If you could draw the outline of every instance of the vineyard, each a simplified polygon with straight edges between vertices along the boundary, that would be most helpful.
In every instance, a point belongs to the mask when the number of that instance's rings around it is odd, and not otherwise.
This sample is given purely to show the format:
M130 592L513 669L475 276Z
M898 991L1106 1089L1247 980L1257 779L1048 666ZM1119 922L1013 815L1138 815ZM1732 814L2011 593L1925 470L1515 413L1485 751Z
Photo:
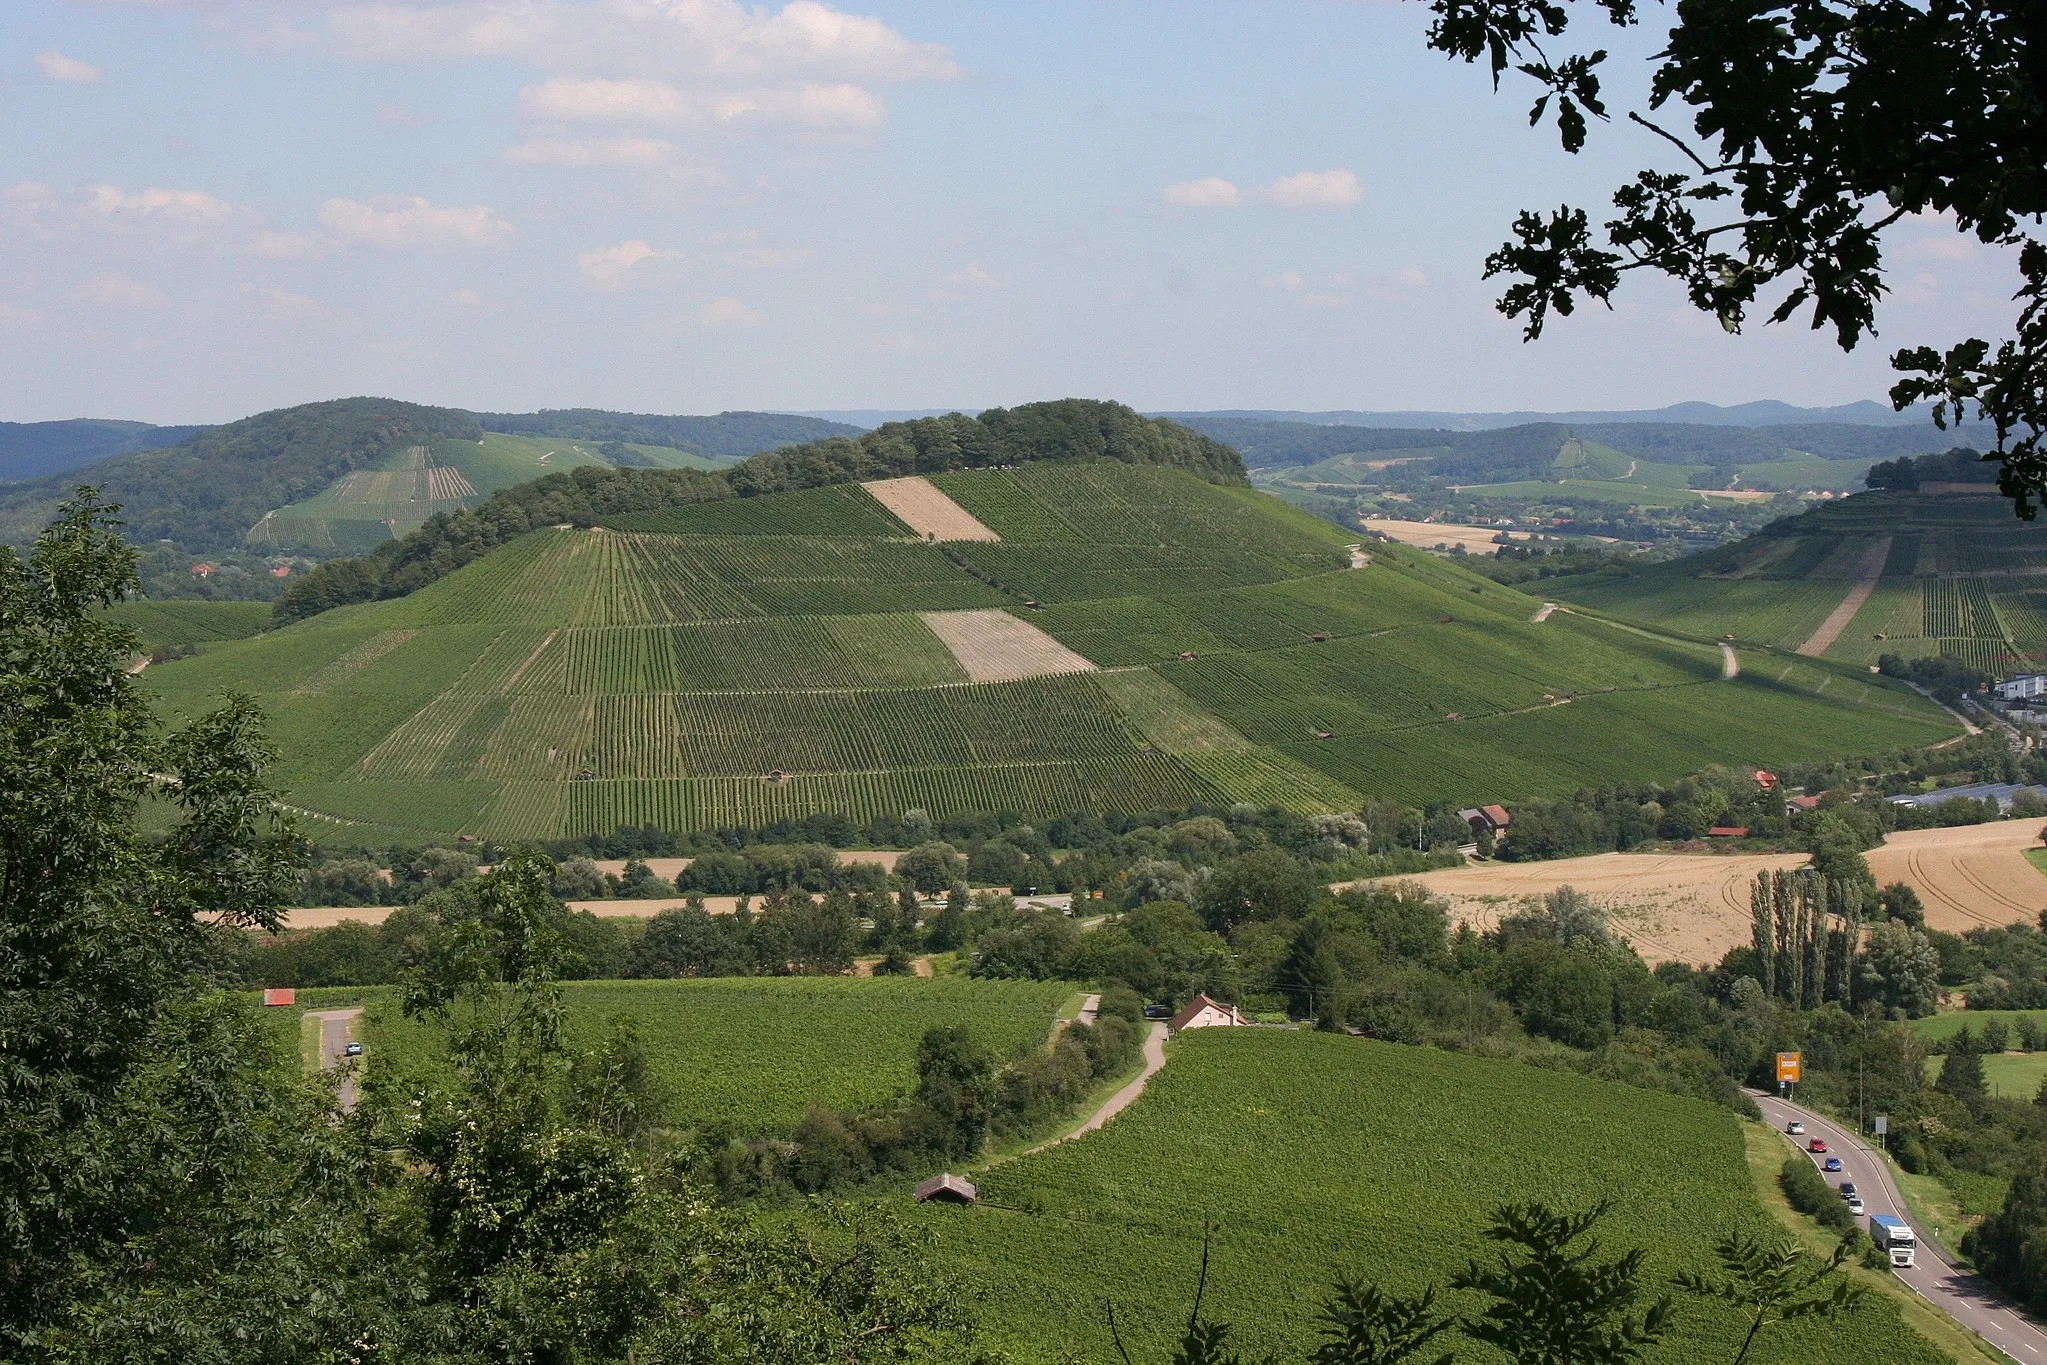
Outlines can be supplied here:
M565 837L643 823L678 829L761 824L826 811L855 817L1007 810L1030 816L1248 801L1312 813L1383 797L1468 804L1624 779L1672 778L1707 761L1777 762L1937 740L1950 730L1933 710L1850 672L1815 663L1810 678L1721 680L1717 648L1564 612L1534 624L1535 600L1435 557L1383 544L1354 569L1341 531L1263 495L1164 469L1104 462L937 475L932 481L1001 540L922 542L859 485L772 494L624 517L611 526L539 528L408 597L351 607L146 671L143 679L173 715L192 715L230 686L257 694L284 749L277 775L316 838ZM1809 583L1779 632L1832 610L1826 591ZM1769 563L1840 563L1832 543L1776 553ZM1971 623L1994 597L1956 596Z
M1550 581L1549 590L1559 598L1700 638L1727 635L1791 650L1803 643L1845 596L1862 556L1881 535L1892 537L1876 588L1826 652L1828 658L1867 666L1886 653L1956 657L1997 676L2047 657L2047 526L2018 521L2001 497L1868 494L1815 509L1739 543L1631 573L1611 572Z
M743 1131L781 1127L799 1120L810 1103L842 1109L877 1106L915 1083L915 1048L926 1028L949 1025L964 1027L1002 1058L1042 1040L1070 987L1063 983L980 981L963 978L829 978L750 978L565 983L565 1032L571 1047L594 1047L619 1017L633 1019L646 1045L650 1069L667 1103L666 1120L681 1126L712 1120L730 1121ZM402 1018L394 991L370 994L364 1033L379 1065L403 1073L437 1068L437 1029Z
M1213 1228L1205 1314L1236 1325L1230 1342L1251 1359L1279 1347L1287 1359L1307 1359L1317 1336L1316 1310L1337 1274L1355 1275L1404 1295L1446 1280L1470 1258L1491 1256L1482 1234L1491 1210L1506 1201L1539 1200L1573 1211L1610 1198L1614 1207L1598 1233L1610 1252L1638 1246L1645 1252L1644 1282L1667 1285L1679 1271L1716 1272L1711 1246L1722 1233L1770 1227L1750 1184L1739 1121L1723 1108L1514 1063L1307 1032L1210 1030L1186 1034L1139 1104L1100 1132L978 1175L983 1200L971 1209L927 1207L915 1216L937 1238L937 1253L957 1269L1005 1287L983 1315L1019 1363L1115 1358L1103 1313L1073 1313L1071 1304L1113 1302L1123 1340L1134 1359L1165 1360L1186 1324L1207 1224ZM1874 1296L1856 1315L1776 1326L1758 1338L1749 1359L1761 1362L1935 1361L1941 1358L1901 1323L1888 1301ZM1738 1310L1687 1298L1657 1359L1732 1360L1744 1333Z

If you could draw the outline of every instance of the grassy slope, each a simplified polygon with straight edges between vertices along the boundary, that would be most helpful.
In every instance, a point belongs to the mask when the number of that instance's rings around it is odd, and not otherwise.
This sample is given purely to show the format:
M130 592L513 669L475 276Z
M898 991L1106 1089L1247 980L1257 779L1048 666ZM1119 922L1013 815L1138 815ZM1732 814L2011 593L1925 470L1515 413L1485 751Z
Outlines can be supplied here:
M1763 1223L1735 1117L1706 1105L1520 1065L1318 1034L1221 1030L1185 1036L1137 1106L1096 1135L989 1171L980 1207L923 1210L944 1257L1002 1289L984 1307L994 1329L1021 1362L1055 1362L1066 1350L1109 1359L1110 1344L1096 1304L1113 1299L1134 1357L1161 1360L1192 1296L1205 1219L1216 1223L1208 1311L1236 1323L1247 1348L1285 1343L1297 1359L1313 1338L1312 1313L1334 1274L1353 1273L1409 1293L1486 1251L1480 1234L1489 1210L1505 1200L1540 1199L1571 1208L1613 1198L1606 1243L1645 1247L1649 1280L1661 1283L1680 1268L1710 1269L1712 1241L1721 1231ZM1942 1357L1901 1329L1894 1306L1880 1302L1848 1322L1777 1328L1751 1359L1788 1362L1935 1361ZM1739 1335L1731 1312L1687 1300L1675 1336L1653 1359L1731 1359Z
M256 691L273 714L293 803L351 822L315 827L356 839L468 832L504 837L548 837L652 821L670 827L759 822L826 809L852 814L1009 809L1036 814L1252 799L1311 810L1353 807L1367 794L1422 800L1507 799L1622 778L1673 777L1709 761L1783 762L1944 738L1950 727L1919 700L1823 663L1755 671L1723 684L1716 649L1563 614L1533 625L1534 600L1415 550L1375 545L1369 567L1351 569L1340 529L1269 497L1168 471L1109 463L941 475L942 485L1004 538L996 544L923 545L859 487L832 487L620 518L611 530L540 530L407 598L340 610L146 675L172 709L192 714L227 685ZM1006 606L1104 667L1138 670L972 686L916 612Z
M1001 1057L1041 1043L1070 987L1063 983L979 981L962 978L844 978L832 977L567 983L567 1032L571 1046L595 1046L619 1017L636 1021L666 1103L666 1118L680 1125L727 1119L746 1129L793 1123L812 1102L834 1109L877 1105L913 1084L915 1047L927 1027L965 1026ZM378 1066L399 1077L437 1067L439 1030L402 1018L394 990L366 992L365 1049Z

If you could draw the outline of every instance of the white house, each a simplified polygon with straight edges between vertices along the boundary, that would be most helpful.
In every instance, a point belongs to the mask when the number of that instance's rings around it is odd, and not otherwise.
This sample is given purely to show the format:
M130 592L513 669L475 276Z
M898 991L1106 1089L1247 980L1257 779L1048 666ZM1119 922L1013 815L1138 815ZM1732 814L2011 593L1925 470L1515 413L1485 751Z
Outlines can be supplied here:
M1237 1007L1217 1002L1204 994L1197 994L1168 1024L1169 1033L1175 1034L1190 1028L1245 1026L1248 1022Z
M2017 676L1995 684L1994 690L1997 698L2006 702L2029 703L2047 696L2047 673L2031 673Z

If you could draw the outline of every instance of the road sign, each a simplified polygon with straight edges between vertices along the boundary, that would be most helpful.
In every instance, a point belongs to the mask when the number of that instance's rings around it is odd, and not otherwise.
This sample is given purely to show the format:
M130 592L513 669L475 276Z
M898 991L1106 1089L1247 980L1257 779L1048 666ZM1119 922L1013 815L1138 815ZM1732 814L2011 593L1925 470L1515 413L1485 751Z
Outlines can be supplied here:
M1781 1052L1777 1054L1776 1073L1779 1083L1798 1083L1801 1079L1801 1052Z
M1880 1137L1884 1136L1887 1132L1887 1126L1888 1120L1886 1115L1879 1115L1874 1117L1874 1133Z

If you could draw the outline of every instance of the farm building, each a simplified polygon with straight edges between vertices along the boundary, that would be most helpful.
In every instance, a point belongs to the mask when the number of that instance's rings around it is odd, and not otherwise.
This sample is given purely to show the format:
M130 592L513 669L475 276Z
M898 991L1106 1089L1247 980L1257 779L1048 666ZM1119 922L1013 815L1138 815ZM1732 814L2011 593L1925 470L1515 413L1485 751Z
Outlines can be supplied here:
M1809 812L1818 808L1821 798L1816 796L1798 795L1787 799L1787 811Z
M921 1203L931 1201L966 1204L973 1203L977 1197L977 1187L962 1177L948 1173L928 1178L914 1188L914 1198Z
M1490 832L1496 836L1503 834L1511 824L1511 814L1502 806L1495 803L1484 806L1459 810L1456 815L1472 829L1474 835L1484 832Z
M1714 826L1709 829L1708 836L1714 838L1742 838L1747 836L1749 832L1746 826Z
M1900 795L1889 797L1890 804L1920 808L1934 807L1959 798L1982 799L1995 799L2002 811L2011 811L2016 796L2026 791L2047 800L2047 786L2011 784L1978 783L1946 788L1931 792Z
M1238 1007L1217 1002L1205 994L1197 994L1168 1024L1168 1032L1175 1035L1187 1029L1197 1028L1246 1026L1247 1022Z

